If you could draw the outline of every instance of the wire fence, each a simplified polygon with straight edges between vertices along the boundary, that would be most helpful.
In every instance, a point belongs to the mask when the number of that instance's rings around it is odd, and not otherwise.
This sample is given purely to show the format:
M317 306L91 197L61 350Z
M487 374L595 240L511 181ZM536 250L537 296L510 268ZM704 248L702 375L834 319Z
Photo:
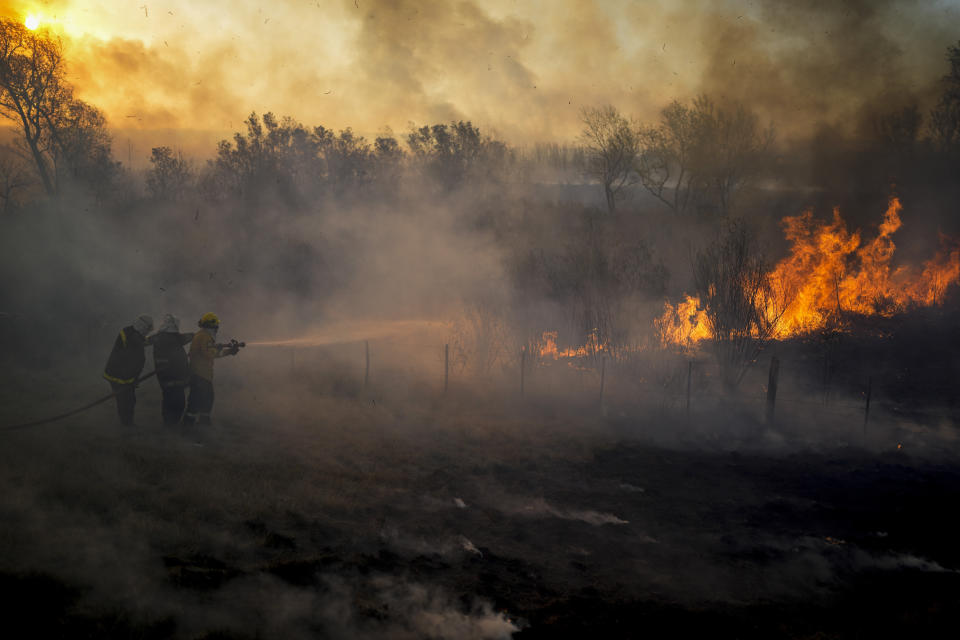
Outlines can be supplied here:
M880 406L886 411L917 412L916 408L901 406L898 400L882 391L899 383L878 372L853 381L852 374L834 371L823 379L817 379L817 359L764 358L756 363L737 389L723 387L720 367L715 361L698 358L686 358L667 352L639 354L634 363L596 353L587 357L543 358L519 348L514 358L501 363L488 378L497 377L505 393L518 397L559 396L593 402L603 408L613 405L645 404L689 414L719 406L764 414L767 422L774 422L779 411L783 416L804 413L812 418L831 417L848 420L861 419L865 426ZM418 354L407 363L409 371L433 380L438 393L445 394L473 385L473 375L448 342L426 339L410 339L394 336L389 338L360 342L340 348L341 354L346 350L366 388L383 382L382 376L389 375L379 358L381 352L390 350ZM958 389L945 370L942 385L924 388L926 398L940 398L925 404L949 406ZM310 368L310 347L290 347L291 367ZM645 365L659 357L663 362L648 365L657 375L646 375ZM778 365L775 376L767 367L775 361Z

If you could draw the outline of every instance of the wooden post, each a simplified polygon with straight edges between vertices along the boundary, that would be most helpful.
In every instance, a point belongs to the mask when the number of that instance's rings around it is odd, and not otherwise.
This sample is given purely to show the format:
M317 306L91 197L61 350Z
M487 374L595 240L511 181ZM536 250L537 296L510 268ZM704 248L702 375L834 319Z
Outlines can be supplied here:
M691 390L692 370L693 362L692 360L688 362L688 370L686 390L686 412L687 418L689 418L690 412L691 394Z
M602 412L603 409L603 398L605 383L605 369L606 357L602 355L601 364L601 376L600 380L599 401Z
M830 383L830 366L829 353L825 350L824 357L823 384L823 405L829 405Z
M445 344L444 351L444 394L446 394L448 389L449 371L449 344Z
M865 438L869 417L870 406L872 391L872 377L868 377L868 385L866 395L865 409L863 429Z
M520 376L520 393L521 399L524 395L525 387L525 373L526 351L527 349L525 345L521 347Z
M767 396L767 414L766 416L767 424L772 426L774 422L775 412L775 407L779 369L779 361L777 357L772 357L769 373Z
M363 385L365 390L368 387L369 381L370 357L369 346L369 341L365 341L365 366L364 381Z

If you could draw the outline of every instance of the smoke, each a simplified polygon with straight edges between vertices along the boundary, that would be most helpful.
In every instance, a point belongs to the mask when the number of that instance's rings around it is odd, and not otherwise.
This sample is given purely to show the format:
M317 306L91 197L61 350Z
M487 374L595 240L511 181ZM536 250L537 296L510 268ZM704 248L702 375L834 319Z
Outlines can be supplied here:
M522 502L507 508L508 512L521 515L535 517L549 516L569 520L579 521L596 526L608 524L621 525L629 524L628 522L612 514L590 510L559 508L540 498L526 502Z
M537 4L493 0L485 2L395 2L273 3L269 8L251 1L203 4L175 1L154 8L130 5L121 10L96 1L50 3L42 11L66 40L72 78L83 98L105 109L115 130L131 130L141 155L180 129L224 133L234 130L251 110L289 115L311 124L353 129L369 135L385 126L402 131L409 122L429 123L468 118L517 142L573 139L580 128L580 107L608 103L649 122L670 99L686 99L701 93L750 104L789 137L810 135L821 122L845 124L865 112L904 106L915 100L928 107L942 71L944 49L956 40L957 7L951 3L894 0L835 3L812 0L797 3L687 0L681 3L555 2L545 11ZM192 139L177 135L172 142L204 155ZM25 13L33 7L12 1L8 12Z
M768 2L752 3L737 16L724 12L707 17L703 33L706 62L699 91L741 101L762 112L788 135L809 134L820 123L829 123L852 129L865 111L875 112L892 111L915 101L929 108L941 73L944 48L957 36L948 25L958 9L947 3L900 1L832 3L813 1L789 3Z
M335 637L382 637L382 633L389 632L392 637L405 638L433 638L455 640L497 640L509 638L520 629L502 613L494 612L488 603L477 602L465 613L441 590L413 583L402 582L386 576L372 579L368 584L359 584L335 579L327 582L334 598L325 604L325 610L337 618L340 629L335 630ZM371 610L384 612L389 621L387 625L371 624L370 617L355 618L353 602L362 597Z
M0 435L0 571L13 576L36 571L79 591L65 616L123 613L141 628L168 619L183 636L506 638L525 626L513 615L539 614L546 634L556 608L665 598L682 607L808 597L859 572L949 572L949 555L920 532L911 538L884 480L913 497L927 495L924 475L954 462L957 439L953 416L925 397L950 397L927 383L950 378L949 351L929 337L951 317L920 318L902 349L916 362L874 347L889 338L826 336L763 351L736 393L719 392L712 356L658 351L648 316L661 313L664 291L686 289L693 250L716 237L716 221L679 220L638 195L615 215L595 208L599 185L535 185L508 156L501 164L441 185L412 161L394 184L293 193L252 181L243 197L160 202L131 192L105 202L74 191L22 207L0 221L0 350L7 376L0 387L1 426L80 406L108 391L99 375L117 330L141 313L174 313L187 331L208 310L222 317L220 338L246 339L249 348L216 364L215 426L205 431L159 430L159 391L152 381L138 388L137 430L118 431L109 403L70 420ZM139 152L174 137L210 155L215 131L234 132L251 109L361 132L469 118L513 144L576 136L580 106L609 102L647 122L669 101L702 93L745 102L788 136L803 138L826 122L845 135L866 114L930 98L957 11L952 5L911 2L560 2L542 3L343 0L337 3L171 3L118 9L94 1L44 4L66 44L71 78L83 98L107 110L119 142L130 132ZM801 211L796 192L761 191L758 225ZM776 420L765 420L769 357L783 358ZM871 517L852 522L849 494L868 505ZM873 384L873 410L867 421L864 383ZM809 175L791 167L783 172L800 184Z

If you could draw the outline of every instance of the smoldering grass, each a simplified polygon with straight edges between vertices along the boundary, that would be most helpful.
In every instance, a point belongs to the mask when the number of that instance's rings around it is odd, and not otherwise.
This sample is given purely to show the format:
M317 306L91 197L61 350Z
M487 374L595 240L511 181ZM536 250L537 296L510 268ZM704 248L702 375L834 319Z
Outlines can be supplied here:
M572 509L556 506L542 498L538 498L528 501L519 501L515 504L506 508L508 512L517 515L533 517L541 517L548 516L568 520L580 521L596 526L601 526L607 524L622 525L630 523L610 513L599 512L592 510Z

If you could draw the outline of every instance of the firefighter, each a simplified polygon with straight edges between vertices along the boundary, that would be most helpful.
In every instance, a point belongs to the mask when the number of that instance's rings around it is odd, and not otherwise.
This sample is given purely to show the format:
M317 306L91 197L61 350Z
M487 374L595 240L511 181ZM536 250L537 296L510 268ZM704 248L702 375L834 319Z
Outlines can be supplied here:
M103 376L110 384L115 394L119 418L122 425L133 426L136 382L144 366L145 360L145 347L147 343L147 336L153 328L153 319L147 315L140 315L131 325L121 329L116 339L105 368Z
M189 385L190 390L186 413L183 420L184 424L191 425L197 423L205 425L211 424L211 413L214 400L213 378L214 360L227 355L234 355L238 352L237 348L215 344L216 335L220 322L215 313L205 313L197 324L202 329L193 336L189 353L190 378Z
M183 346L191 342L195 334L190 332L179 333L179 320L171 314L166 314L157 332L151 339L155 367L162 394L162 416L164 424L169 426L178 424L183 416L185 405L185 390L189 382L190 372L187 355Z

